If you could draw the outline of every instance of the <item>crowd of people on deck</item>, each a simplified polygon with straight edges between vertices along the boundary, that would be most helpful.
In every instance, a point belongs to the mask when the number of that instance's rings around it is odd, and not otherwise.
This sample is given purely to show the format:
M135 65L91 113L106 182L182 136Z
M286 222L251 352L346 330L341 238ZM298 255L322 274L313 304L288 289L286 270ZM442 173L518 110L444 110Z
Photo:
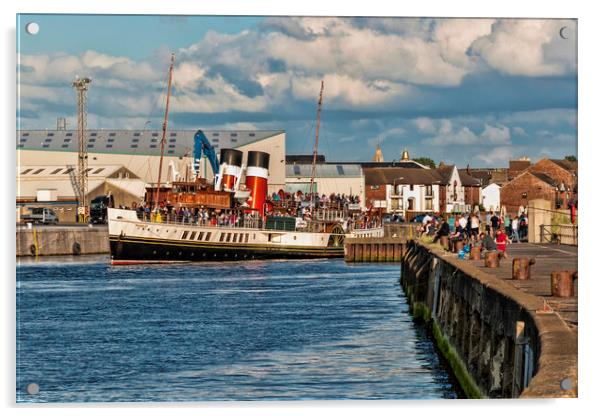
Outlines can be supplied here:
M313 204L314 208L329 208L348 209L350 204L356 204L360 203L360 198L356 195L337 194L331 193L330 195L314 193L313 196ZM278 192L274 192L268 199L271 203L285 205L298 209L304 206L310 206L312 201L312 194L304 193L299 190L294 193L288 193L281 190Z
M506 248L509 243L519 243L526 239L528 231L528 217L524 212L514 216L507 215L501 216L497 212L489 211L484 216L482 212L451 215L446 217L425 215L419 228L420 235L434 236L433 241L438 241L444 237L448 240L451 248L458 241L462 241L467 245L481 247L485 250L492 251L497 250L502 256L507 257Z
M251 227L260 227L263 219L261 215L245 210L244 205L231 209L211 209L203 207L190 208L185 206L172 206L166 202L162 202L157 212L151 208L151 204L145 203L138 205L134 203L132 208L136 210L138 217L144 221L154 221L159 217L162 222L174 222L188 224L216 226ZM267 197L266 215L282 217L294 217L301 221L307 221L312 219L312 211L317 209L349 211L350 204L359 204L360 200L359 196L353 195L338 194L324 195L314 194L313 210L311 204L312 199L311 195L300 191L290 194L281 190ZM352 228L372 228L376 226L376 219L368 216L356 214L343 217L345 229ZM120 206L119 208L129 208Z

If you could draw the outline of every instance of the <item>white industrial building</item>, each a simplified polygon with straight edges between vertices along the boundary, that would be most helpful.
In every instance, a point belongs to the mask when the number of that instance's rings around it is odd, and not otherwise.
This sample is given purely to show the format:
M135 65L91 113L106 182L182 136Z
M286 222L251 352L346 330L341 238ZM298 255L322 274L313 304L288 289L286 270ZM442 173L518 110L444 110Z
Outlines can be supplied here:
M483 187L481 192L482 196L482 204L486 211L500 211L500 192L501 186L496 183L491 182L487 186Z
M160 143L162 132L158 130L100 130L87 130L88 166L93 167L103 165L122 165L143 181L150 184L157 182L158 168L160 156ZM271 193L285 187L285 132L281 130L233 131L222 131L208 130L204 132L218 155L221 148L235 148L244 152L243 163L246 163L247 151L254 150L270 153L268 186ZM18 130L17 135L17 159L19 166L32 165L77 165L78 143L76 130ZM191 177L195 130L171 130L167 132L161 182L172 181L175 171L182 178ZM200 172L202 177L212 180L213 174L209 163L203 158L200 165Z
M328 196L332 194L349 195L359 196L361 208L365 207L365 199L364 178L360 164L325 164L316 164L315 181L314 190L317 194ZM286 169L286 184L285 191L292 194L298 191L309 194L310 190L312 164L294 164L287 164Z
M72 165L53 165L21 165L17 167L16 177L17 181L16 186L17 220L32 207L46 207L53 208L58 215L61 222L75 222L78 192L76 178L76 167ZM132 206L134 203L139 204L144 196L146 183L125 167L118 165L97 165L88 167L88 187L87 198L88 202L97 196L112 194L116 205Z

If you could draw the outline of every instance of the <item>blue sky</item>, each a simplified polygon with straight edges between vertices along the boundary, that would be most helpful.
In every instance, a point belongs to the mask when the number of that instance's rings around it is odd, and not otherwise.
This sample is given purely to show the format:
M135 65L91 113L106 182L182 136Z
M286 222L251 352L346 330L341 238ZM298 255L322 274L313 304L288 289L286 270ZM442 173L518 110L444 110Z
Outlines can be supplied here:
M164 91L170 52L176 52L176 63L170 124L172 128L283 129L287 131L287 153L311 153L320 80L325 80L324 104L320 134L320 151L330 160L349 161L370 160L379 142L387 160L398 159L404 147L414 156L425 156L462 166L506 166L509 158L529 156L533 161L545 156L558 158L577 153L577 91L576 20L500 19L326 18L179 16L21 15L18 19L18 66L20 101L17 115L20 128L54 128L56 117L66 116L71 127L75 124L75 98L70 83L76 75L93 78L89 94L89 127L94 128L142 128L149 119L153 127L160 128L165 96ZM23 28L32 20L40 24L40 32L32 37ZM558 36L561 27L568 40Z

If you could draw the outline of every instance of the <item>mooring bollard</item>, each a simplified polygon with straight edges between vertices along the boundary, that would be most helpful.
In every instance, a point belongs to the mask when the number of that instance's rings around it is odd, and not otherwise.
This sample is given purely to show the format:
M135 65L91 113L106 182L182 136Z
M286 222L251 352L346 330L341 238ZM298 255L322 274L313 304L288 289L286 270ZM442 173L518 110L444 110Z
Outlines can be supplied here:
M496 251L492 251L490 252L486 252L485 255L484 261L485 267L491 268L495 268L499 267L499 259L500 261L499 253Z
M574 280L578 277L577 271L560 271L558 272L551 272L551 292L552 296L559 297L574 297Z
M480 260L481 256L481 247L479 246L473 246L470 251L470 259L473 260Z
M530 266L535 264L535 259L521 258L514 258L512 265L512 279L517 280L526 280L530 279Z

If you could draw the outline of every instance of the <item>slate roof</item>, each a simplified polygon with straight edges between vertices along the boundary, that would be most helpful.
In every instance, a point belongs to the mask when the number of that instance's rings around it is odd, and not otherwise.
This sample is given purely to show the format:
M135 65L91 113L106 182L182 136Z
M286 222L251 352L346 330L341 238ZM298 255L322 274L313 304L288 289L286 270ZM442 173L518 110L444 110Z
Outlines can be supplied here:
M436 184L443 183L443 179L437 171L438 170L418 168L368 168L364 170L366 185L370 185L393 184L416 185Z
M578 162L576 161L571 161L564 159L548 159L552 162L556 164L562 168L568 171L577 173L578 168Z

